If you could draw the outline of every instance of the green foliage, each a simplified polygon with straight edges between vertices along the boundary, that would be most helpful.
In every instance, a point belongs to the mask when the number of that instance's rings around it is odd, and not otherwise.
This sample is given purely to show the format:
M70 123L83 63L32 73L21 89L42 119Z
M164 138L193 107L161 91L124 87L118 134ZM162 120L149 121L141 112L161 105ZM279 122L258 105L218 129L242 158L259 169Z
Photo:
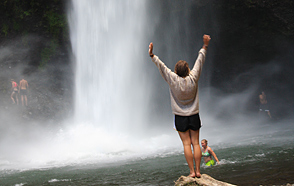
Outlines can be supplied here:
M29 46L29 35L34 34L39 36L49 38L47 39L52 40L44 48L40 50L39 56L42 58L39 64L39 68L44 68L56 53L57 48L59 44L63 44L64 42L69 40L68 32L68 28L64 5L66 0L0 0L0 38L10 36L8 37L22 36L22 44L25 46Z
M25 11L23 12L25 16L30 16L31 15L30 11Z
M8 25L4 23L3 25L2 23L2 32L3 32L5 36L7 36L9 28L9 26Z
M24 46L28 46L28 32L25 30L23 33L22 42Z
M14 31L18 31L17 32L20 30L20 26L19 22L18 22L14 20L13 21L13 27Z
M45 67L50 59L51 59L51 58L56 52L56 48L57 50L58 45L56 40L52 40L49 45L49 46L44 48L41 52L41 61L39 65L40 70L41 69Z
M63 37L65 31L66 33L67 21L64 10L63 11L64 0L56 0L52 1L44 0L31 0L27 1L21 0L0 0L0 23L2 23L1 33L6 36L11 33L16 34L21 34L22 30L26 30L30 33L37 32L53 38L54 39L67 39ZM7 32L11 30L13 32Z
M48 28L49 34L50 32L53 36L53 37L57 39L60 34L61 30L64 28L65 24L65 16L63 15L61 15L56 12L52 10L48 10L44 15L45 18L47 19L49 27Z

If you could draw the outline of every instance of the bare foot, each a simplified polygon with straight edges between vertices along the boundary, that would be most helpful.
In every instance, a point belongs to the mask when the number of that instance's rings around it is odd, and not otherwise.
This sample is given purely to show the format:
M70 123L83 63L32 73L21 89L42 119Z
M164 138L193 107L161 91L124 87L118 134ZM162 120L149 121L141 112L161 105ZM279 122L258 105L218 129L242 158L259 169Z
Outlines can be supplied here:
M196 174L195 176L195 173L191 173L187 176L190 177L195 178Z
M196 176L197 178L201 178L201 176L200 172L196 172Z

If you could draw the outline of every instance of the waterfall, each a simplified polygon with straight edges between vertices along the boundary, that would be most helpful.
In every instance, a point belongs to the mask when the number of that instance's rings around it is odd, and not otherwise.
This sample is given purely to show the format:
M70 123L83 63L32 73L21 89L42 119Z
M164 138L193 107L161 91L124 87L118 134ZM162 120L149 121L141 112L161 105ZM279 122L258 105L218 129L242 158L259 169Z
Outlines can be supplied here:
M92 149L96 149L94 153L111 153L137 151L141 153L146 150L150 152L158 150L165 142L169 137L156 136L147 133L145 129L148 128L148 117L149 92L151 88L148 75L144 67L147 62L153 65L148 55L148 33L151 30L147 20L147 1L113 0L91 0L85 1L73 0L69 17L70 27L70 34L72 45L76 71L75 76L75 105L74 124L70 125L71 136L76 148L82 151L91 153ZM153 70L157 70L155 66Z
M73 17L71 21L71 37L76 68L75 81L76 85L75 92L75 121L80 122L86 122L111 131L131 130L133 125L139 126L144 120L144 107L140 106L146 103L146 88L144 88L144 75L140 74L142 69L142 63L145 63L142 56L146 55L148 47L143 41L146 30L145 19L146 1L105 0L98 1L94 0L85 1L73 0ZM142 53L142 47L146 47L145 54Z

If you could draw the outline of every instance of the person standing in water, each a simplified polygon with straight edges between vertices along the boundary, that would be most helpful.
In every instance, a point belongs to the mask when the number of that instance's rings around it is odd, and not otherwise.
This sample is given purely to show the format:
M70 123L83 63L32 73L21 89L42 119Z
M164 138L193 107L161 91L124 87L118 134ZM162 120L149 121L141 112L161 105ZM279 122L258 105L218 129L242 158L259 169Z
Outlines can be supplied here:
M19 84L19 92L21 96L22 106L24 106L24 101L25 99L25 104L27 107L27 96L28 82L26 80L22 79Z
M13 102L13 104L17 103L18 106L18 93L17 95L18 90L18 86L16 82L15 83L14 79L11 79L12 86L11 89L12 89L11 98ZM16 98L16 103L15 101ZM14 98L15 96L15 100Z
M199 98L198 83L204 62L209 43L211 39L209 35L203 35L203 46L200 50L192 70L190 70L188 63L185 61L181 60L176 63L174 72L171 71L157 56L153 54L153 43L151 42L149 46L149 54L155 64L158 68L160 73L165 81L168 83L170 90L171 103L172 111L174 115L174 119L175 129L177 130L184 147L184 154L189 167L190 171L189 177L201 177L200 170L201 155L201 151L199 143L199 132L202 125L200 120L199 111ZM194 154L192 153L191 144L193 147ZM195 170L194 167L194 161L195 159Z
M270 119L271 117L271 115L269 110L268 103L266 97L266 95L264 91L262 91L262 92L259 96L260 103L259 110L260 115L262 112L266 112Z
M212 157L213 156L217 163L218 164L220 164L218 159L216 155L212 149L207 145L208 143L209 142L205 139L204 138L201 142L201 146L202 146L201 150L202 152L202 156L204 160L206 166L211 166L215 165L215 162Z

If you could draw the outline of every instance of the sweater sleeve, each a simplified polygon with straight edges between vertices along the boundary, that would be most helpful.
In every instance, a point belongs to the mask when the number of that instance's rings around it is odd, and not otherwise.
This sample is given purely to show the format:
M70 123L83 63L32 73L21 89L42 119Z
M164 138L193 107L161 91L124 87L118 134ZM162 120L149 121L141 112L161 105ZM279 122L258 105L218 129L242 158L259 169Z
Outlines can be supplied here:
M174 78L176 78L177 75L173 72L160 60L158 56L154 55L153 59L152 60L154 63L158 68L161 75L165 81L169 84L171 84L172 83Z
M200 49L198 56L196 60L193 68L191 72L196 79L196 81L198 81L201 73L204 62L205 62L206 50L202 48L203 49Z

